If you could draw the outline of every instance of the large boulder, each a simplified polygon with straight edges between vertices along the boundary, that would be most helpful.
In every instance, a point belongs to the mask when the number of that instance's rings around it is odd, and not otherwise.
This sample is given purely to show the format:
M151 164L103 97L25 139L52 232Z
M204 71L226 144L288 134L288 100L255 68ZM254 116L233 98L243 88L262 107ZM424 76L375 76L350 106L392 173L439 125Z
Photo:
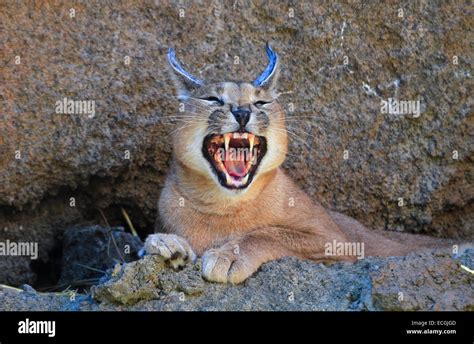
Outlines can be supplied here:
M347 4L279 1L271 5L235 2L232 7L218 3L184 2L180 5L158 2L105 4L99 0L85 3L5 3L0 6L1 115L0 120L0 228L0 240L20 238L27 232L27 240L40 242L40 265L47 264L51 251L64 228L76 223L104 223L97 209L103 209L112 225L125 225L118 208L125 207L142 235L152 231L157 201L171 155L170 138L174 125L170 118L178 107L165 70L165 52L172 45L185 66L201 78L212 80L235 79L252 80L265 66L264 41L271 41L282 59L281 100L289 115L290 154L284 168L308 193L328 207L351 215L370 227L390 230L426 233L442 237L472 238L474 218L472 96L472 49L468 33L472 24L465 2L415 4L409 1L367 4L360 1ZM390 98L406 101L421 101L421 116L382 113L381 102ZM95 102L95 116L56 113L56 103L64 98ZM0 281L7 280L3 273L12 261L0 258ZM8 279L18 284L26 274ZM34 280L29 274L25 282Z

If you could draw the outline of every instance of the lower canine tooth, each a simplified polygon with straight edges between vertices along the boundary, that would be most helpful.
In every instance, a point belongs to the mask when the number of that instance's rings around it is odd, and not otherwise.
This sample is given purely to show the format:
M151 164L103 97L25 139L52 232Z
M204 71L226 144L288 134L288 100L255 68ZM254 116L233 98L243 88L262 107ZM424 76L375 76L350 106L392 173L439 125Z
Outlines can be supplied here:
M225 148L226 152L227 152L229 148L229 144L231 137L232 134L225 134L224 137L225 144Z
M249 174L247 174L241 181L242 184L246 184L248 180L249 176Z
M232 181L232 179L228 173L224 174L226 175L226 183L229 185L233 184Z

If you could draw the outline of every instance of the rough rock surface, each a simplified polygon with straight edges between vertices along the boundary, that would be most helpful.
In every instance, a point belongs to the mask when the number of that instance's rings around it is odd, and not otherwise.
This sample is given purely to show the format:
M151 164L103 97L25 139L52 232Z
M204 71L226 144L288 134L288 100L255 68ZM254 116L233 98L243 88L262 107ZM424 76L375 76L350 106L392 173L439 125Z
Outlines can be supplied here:
M324 310L474 310L474 275L462 268L459 260L452 258L448 252L434 251L387 259L367 258L354 264L340 263L329 266L291 258L286 258L265 264L260 271L241 285L233 286L205 282L201 278L199 264L189 266L177 272L167 267L167 263L157 256L148 256L141 260L123 265L118 265L106 276L101 284L93 289L92 297L80 294L73 297L69 294L58 295L37 293L28 288L24 291L0 288L0 310L208 310L225 310L229 311L252 310L293 310L297 311ZM462 260L474 260L474 250L470 249L461 255ZM403 298L398 298L401 291Z
M414 3L408 0L395 3L353 1L348 4L281 1L275 3L236 1L231 4L215 1L170 3L146 1L131 5L127 2L52 2L44 3L2 2L0 10L0 239L39 241L41 264L47 264L64 228L77 223L99 223L98 207L104 209L111 224L125 225L115 210L124 205L143 234L152 230L158 197L170 156L169 135L174 125L170 119L177 106L164 69L166 48L173 46L185 66L201 78L219 80L225 78L251 80L264 68L264 42L270 40L282 58L281 92L281 101L289 112L290 154L284 168L306 191L328 207L355 217L368 226L390 230L428 233L436 236L472 238L474 218L472 88L472 46L469 33L472 27L472 18L464 1ZM27 270L31 262L1 257L0 262L0 282L15 284L35 282L35 267L19 276L10 272ZM421 101L422 113L419 118L381 113L380 100L389 98ZM75 100L95 100L95 116L56 114L54 105L65 97ZM75 197L76 207L70 208L70 197ZM404 206L397 205L399 197L404 198ZM348 151L348 160L343 160L344 150ZM458 151L458 158L453 160L453 151Z
M374 305L377 309L394 310L407 310L411 311L424 310L442 311L455 310L474 310L474 287L473 273L460 268L463 262L454 260L445 252L434 252L430 254L421 254L404 258L391 258L386 261L381 269L372 274L372 293ZM462 257L471 259L474 257L472 253Z

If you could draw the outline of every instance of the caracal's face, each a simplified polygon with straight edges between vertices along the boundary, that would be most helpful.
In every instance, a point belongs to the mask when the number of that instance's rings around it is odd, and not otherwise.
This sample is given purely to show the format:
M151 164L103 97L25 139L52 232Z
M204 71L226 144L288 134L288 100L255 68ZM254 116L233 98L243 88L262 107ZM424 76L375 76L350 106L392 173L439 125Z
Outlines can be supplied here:
M175 156L178 161L195 172L211 179L222 188L231 192L241 192L249 188L259 176L280 166L284 160L287 150L287 136L285 126L285 116L282 106L278 103L274 85L266 83L262 85L239 82L227 82L206 84L192 77L194 79L177 80L179 89L178 95L181 101L177 115L177 126L173 135L173 145Z

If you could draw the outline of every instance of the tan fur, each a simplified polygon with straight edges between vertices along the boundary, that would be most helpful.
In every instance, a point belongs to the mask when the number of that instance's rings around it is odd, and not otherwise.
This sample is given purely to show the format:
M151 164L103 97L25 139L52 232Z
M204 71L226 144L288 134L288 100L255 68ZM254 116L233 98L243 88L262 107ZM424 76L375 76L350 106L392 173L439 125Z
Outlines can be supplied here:
M341 242L359 241L365 244L365 255L392 255L405 254L412 248L392 241L367 229L356 221L337 213L329 213L297 187L280 167L286 155L287 141L284 112L276 100L274 88L258 88L246 83L219 83L196 88L185 101L188 124L178 124L173 141L174 154L171 168L159 201L159 223L156 230L185 238L197 255L203 256L203 275L210 281L240 283L257 270L263 263L286 256L294 256L315 261L356 260L354 256L329 256L325 254L325 245L334 240ZM209 107L195 98L216 93L228 104L252 104L258 100L274 100L265 110L270 114L270 127L260 133L257 123L249 122L248 129L258 135L264 135L268 141L268 150L251 185L244 190L228 190L221 186L201 152L202 143L208 126ZM235 130L230 112L226 123L222 132ZM170 247L166 243L175 237L157 234L164 247ZM150 252L153 245L150 238L144 246ZM182 249L183 254L188 250Z

